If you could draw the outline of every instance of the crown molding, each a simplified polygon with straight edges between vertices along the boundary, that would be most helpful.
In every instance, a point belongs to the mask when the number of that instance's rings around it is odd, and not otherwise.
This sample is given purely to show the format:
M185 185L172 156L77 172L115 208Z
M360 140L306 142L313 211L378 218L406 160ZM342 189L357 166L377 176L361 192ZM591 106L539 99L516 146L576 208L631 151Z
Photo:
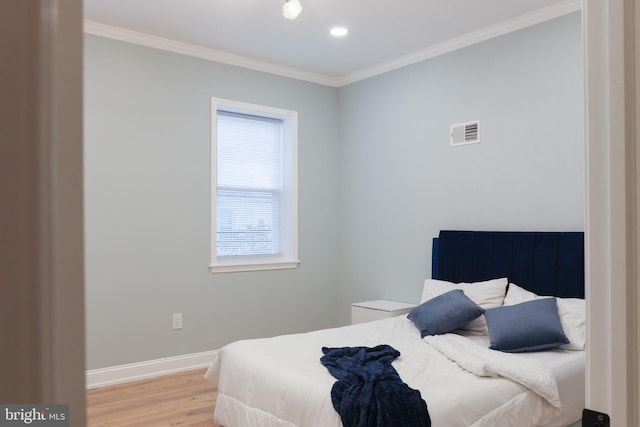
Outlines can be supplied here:
M291 67L284 66L226 52L164 38L92 21L85 20L83 28L85 33L122 41L185 55L264 72L281 76L310 82L328 86L336 86L338 79L327 75L305 71Z
M340 87L363 80L469 46L571 13L582 9L582 0L566 0L555 4L501 23L444 42L408 55L351 73L338 77L311 72L258 60L251 58L147 34L86 20L84 22L84 33L91 34L163 50L245 68L332 87Z
M420 51L415 52L375 66L345 75L338 79L337 86L343 86L363 80L438 56L525 28L534 25L578 11L582 9L581 0L566 0L561 2L492 26L455 38Z

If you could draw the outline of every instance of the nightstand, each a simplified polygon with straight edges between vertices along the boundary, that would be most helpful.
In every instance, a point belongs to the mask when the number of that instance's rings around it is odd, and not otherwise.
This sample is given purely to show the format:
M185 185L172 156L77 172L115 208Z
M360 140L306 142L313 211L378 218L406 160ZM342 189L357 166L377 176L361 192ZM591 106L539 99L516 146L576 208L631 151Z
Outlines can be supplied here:
M351 323L353 324L367 322L402 315L407 313L417 305L406 303L384 300L375 300L371 301L353 303L351 307Z

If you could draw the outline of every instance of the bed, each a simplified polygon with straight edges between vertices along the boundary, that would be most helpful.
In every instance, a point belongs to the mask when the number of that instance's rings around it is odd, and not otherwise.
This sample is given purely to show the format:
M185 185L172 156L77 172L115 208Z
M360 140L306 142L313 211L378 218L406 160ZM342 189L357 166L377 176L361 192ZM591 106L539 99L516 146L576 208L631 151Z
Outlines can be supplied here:
M320 359L336 350L362 348L368 350L388 346L400 354L390 363L406 388L417 391L426 405L430 424L436 426L565 426L579 420L584 406L585 328L583 233L577 232L521 232L441 231L433 241L432 278L425 280L420 303L409 315L331 329L260 339L237 341L220 349L205 376L219 389L213 421L225 427L256 426L272 427L309 426L327 427L347 425L344 407L339 415L334 389L339 382L327 362ZM483 313L477 316L478 306Z

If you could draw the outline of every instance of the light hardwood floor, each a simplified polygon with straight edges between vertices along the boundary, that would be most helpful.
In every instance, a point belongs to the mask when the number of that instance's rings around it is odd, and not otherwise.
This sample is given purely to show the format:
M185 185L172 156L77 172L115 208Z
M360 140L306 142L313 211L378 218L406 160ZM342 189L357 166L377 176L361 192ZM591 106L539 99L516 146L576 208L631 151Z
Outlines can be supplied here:
M213 414L217 392L213 388L203 377L205 370L200 369L186 372L94 389L87 391L87 414L88 426L95 427L135 426L140 427L185 426L214 427Z

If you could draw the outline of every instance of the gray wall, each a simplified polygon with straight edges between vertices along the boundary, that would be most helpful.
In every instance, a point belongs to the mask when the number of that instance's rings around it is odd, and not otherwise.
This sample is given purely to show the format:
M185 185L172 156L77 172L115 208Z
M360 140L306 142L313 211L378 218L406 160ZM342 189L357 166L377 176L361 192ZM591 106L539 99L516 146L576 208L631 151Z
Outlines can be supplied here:
M301 331L336 325L338 273L334 266L338 240L337 177L330 173L338 163L337 89L331 88L88 35L85 47L85 151L87 367L92 369L215 349L236 339ZM299 112L299 268L290 270L223 274L209 274L209 215L210 97L218 97L294 110ZM171 313L183 313L183 329L175 332L171 329Z
M579 14L574 14L338 89L330 88L92 36L85 38L85 163L87 336L89 369L215 349L233 340L322 328L347 323L351 301L382 298L416 302L430 270L430 239L442 228L495 229L583 230L584 223L584 164L581 35ZM213 96L299 111L300 267L294 270L213 275L208 272L209 222L209 98ZM480 118L482 143L465 147L449 148L449 125ZM171 313L183 312L184 330L171 331Z
M430 276L431 239L441 229L536 230L583 230L585 201L583 80L580 13L569 15L351 85L340 91L342 172L341 184L342 287L343 302L382 298L413 302L419 301L424 279ZM450 125L476 119L481 120L481 143L453 148L449 146Z

